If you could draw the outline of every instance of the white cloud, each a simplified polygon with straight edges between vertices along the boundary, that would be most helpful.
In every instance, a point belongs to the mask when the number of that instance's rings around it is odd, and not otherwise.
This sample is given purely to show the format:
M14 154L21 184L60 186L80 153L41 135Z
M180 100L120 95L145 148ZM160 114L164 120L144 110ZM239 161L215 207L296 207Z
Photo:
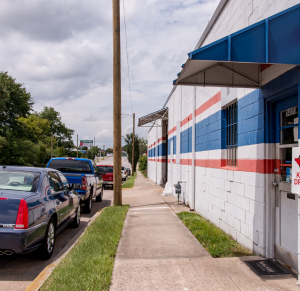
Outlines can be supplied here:
M0 31L1 35L0 48L0 70L7 71L30 91L35 103L34 109L39 111L45 106L51 106L61 113L63 122L69 127L75 130L74 141L78 132L80 139L91 139L95 136L97 145L112 146L113 141L112 51L112 14L111 1L99 0L51 0L0 0ZM125 0L127 30L133 109L136 114L136 125L138 118L161 108L172 87L172 83L180 69L181 64L186 61L188 52L193 50L219 0L207 0L203 1L191 0L182 1L176 0ZM120 0L121 8L122 76L122 112L132 114L128 82L123 19L123 0ZM128 116L122 118L123 135L132 130L132 119ZM146 137L149 128L136 128L137 134Z

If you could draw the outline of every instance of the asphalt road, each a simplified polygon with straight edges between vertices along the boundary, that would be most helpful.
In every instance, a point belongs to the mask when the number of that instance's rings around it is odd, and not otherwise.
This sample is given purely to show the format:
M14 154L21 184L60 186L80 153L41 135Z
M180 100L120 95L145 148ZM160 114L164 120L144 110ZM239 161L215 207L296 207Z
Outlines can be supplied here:
M97 162L97 165L113 165L113 157L107 157L107 158L103 160L99 159ZM122 157L122 165L127 168L130 168L131 170L131 165L128 161L127 157Z
M24 255L0 256L0 291L24 291L30 283L34 280L45 267L55 261L58 257L62 255L62 250L78 232L85 228L92 217L101 209L111 205L113 194L113 190L109 188L104 189L103 202L93 202L92 207L92 212L89 214L82 214L80 227L75 229L69 227L63 230L56 238L54 254L50 260L46 261L39 260L33 253L31 253ZM113 165L113 156L96 163L100 164ZM126 157L122 157L122 164L126 167L130 167Z

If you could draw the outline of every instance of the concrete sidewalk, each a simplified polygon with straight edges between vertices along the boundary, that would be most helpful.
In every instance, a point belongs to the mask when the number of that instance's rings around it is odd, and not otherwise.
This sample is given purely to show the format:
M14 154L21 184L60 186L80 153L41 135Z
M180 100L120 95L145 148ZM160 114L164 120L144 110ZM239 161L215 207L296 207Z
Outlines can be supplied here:
M296 279L290 275L272 276L259 277L242 261L246 258L231 258L213 259L180 220L174 212L189 211L184 205L178 206L175 198L171 196L165 197L161 196L163 189L138 173L134 188L123 192L123 203L131 205L126 219L115 262L111 288L110 291L123 290L144 290L234 290L300 290ZM260 259L254 256L246 259Z

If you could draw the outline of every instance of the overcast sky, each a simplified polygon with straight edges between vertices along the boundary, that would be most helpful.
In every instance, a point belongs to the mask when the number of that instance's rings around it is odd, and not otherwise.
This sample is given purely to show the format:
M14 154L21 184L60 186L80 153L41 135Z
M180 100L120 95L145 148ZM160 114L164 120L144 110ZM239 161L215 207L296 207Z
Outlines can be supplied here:
M41 111L44 106L51 106L61 113L63 122L70 128L75 130L74 143L78 132L80 139L93 139L95 135L97 145L109 147L113 146L113 134L112 55L112 1L104 0L0 0L1 7L0 14L0 65L0 71L6 71L24 85L31 94L35 102L34 110ZM151 112L161 109L172 88L172 83L187 58L187 53L193 50L217 5L220 0L125 0L128 48L132 95L132 107L137 119ZM132 114L129 90L126 58L123 15L123 0L121 1L122 82L122 113ZM124 115L122 119L122 136L132 131L132 117ZM146 138L149 128L136 128L137 134Z

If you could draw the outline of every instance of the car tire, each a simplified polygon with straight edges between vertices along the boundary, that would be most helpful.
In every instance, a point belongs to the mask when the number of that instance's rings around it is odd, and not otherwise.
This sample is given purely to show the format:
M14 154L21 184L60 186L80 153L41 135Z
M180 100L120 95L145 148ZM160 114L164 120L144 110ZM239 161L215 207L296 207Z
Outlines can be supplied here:
M45 260L49 260L52 255L54 250L55 240L55 227L56 229L55 220L52 218L51 218L48 224L43 242L39 249L37 250L37 254L40 259Z
M78 228L80 224L81 214L81 209L80 200L78 206L78 207L76 211L76 215L72 222L71 222L70 226L73 228Z
M96 202L102 202L103 196L103 188L102 186L100 194L96 197Z
M86 200L85 201L84 212L87 213L91 213L92 207L92 193L90 193L90 195L88 199Z

